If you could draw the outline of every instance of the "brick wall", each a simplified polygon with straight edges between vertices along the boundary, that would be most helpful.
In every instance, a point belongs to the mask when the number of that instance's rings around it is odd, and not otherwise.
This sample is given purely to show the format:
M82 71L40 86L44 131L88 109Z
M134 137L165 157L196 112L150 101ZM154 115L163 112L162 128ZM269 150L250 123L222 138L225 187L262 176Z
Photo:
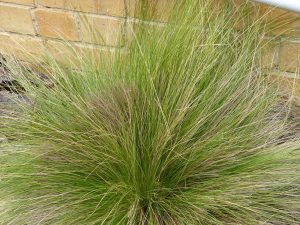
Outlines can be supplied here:
M57 58L62 60L68 56L66 46L62 43L62 39L70 40L75 43L75 48L82 49L89 49L93 51L112 51L116 48L124 47L129 37L128 29L130 20L133 14L133 10L134 0L0 0L0 52L3 54L14 55L18 58L25 61L32 61L31 55L38 56L46 49ZM278 9L268 12L268 20L272 21L275 18L282 18L283 21L287 19L296 19L290 25L288 32L285 26L276 30L269 35L279 35L277 39L269 44L262 61L265 68L271 70L275 75L279 75L284 87L292 88L300 97L300 80L294 79L300 69L300 20L296 20L300 15ZM102 40L91 38L90 32L86 24L91 24L93 30L102 35ZM167 0L159 0L159 10L164 11L162 8L166 6ZM264 12L270 9L262 5Z
M261 5L262 11L267 14L267 20L270 22L275 21L281 21L282 25L279 24L279 28L272 31L267 38L272 42L268 41L268 45L263 56L262 62L264 67L269 70L273 73L275 78L279 81L280 87L281 85L283 91L286 91L289 95L292 94L295 98L296 102L300 107L300 74L299 76L300 68L300 14L280 9L271 8L265 5Z
M126 20L130 3L126 4L124 0L0 0L0 52L5 55L14 55L21 60L28 61L34 60L32 55L39 56L46 49L55 56L61 58L65 57L67 49L64 45L62 40L68 40L74 42L76 48L81 49L88 49L104 51L109 51L124 46L126 38ZM101 35L102 40L91 38L90 31L86 24L91 24L91 26L96 33Z

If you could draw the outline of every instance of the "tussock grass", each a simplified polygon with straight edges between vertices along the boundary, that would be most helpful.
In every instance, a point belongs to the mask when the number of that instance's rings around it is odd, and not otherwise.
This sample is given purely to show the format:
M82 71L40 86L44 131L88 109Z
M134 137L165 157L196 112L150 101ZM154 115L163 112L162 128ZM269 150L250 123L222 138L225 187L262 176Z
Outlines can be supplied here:
M299 173L300 169L299 144L297 140L281 140L287 131L287 124L279 102L277 88L269 84L269 75L263 73L259 67L259 58L265 26L258 20L252 21L248 15L248 5L243 5L236 9L227 3L214 12L214 1L187 0L173 9L168 23L158 27L142 22L132 28L133 35L128 51L117 50L103 60L96 60L94 54L78 54L76 68L66 68L50 57L45 67L55 85L51 87L44 86L42 81L14 65L9 66L25 89L30 102L26 101L11 115L1 116L1 131L12 141L2 146L0 173L1 224L135 224L144 225L187 224L300 224ZM248 24L245 29L237 31L238 24Z

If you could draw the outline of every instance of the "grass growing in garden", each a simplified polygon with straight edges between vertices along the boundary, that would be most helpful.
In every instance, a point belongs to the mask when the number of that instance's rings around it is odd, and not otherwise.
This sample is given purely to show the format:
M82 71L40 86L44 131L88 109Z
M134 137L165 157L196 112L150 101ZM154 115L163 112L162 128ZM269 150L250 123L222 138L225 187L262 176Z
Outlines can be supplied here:
M118 50L101 58L93 52L77 53L77 58L69 68L50 58L45 67L54 83L53 87L45 86L41 80L13 65L9 66L25 89L30 102L23 102L13 114L1 116L1 130L11 141L3 145L0 154L0 224L129 224L135 225L262 224L300 224L299 176L300 168L299 143L295 140L282 141L281 137L287 133L287 126L276 88L269 84L269 76L258 67L264 29L259 20L251 21L246 5L237 8L228 3L212 10L216 1L187 0L173 8L168 25L162 24L158 27L141 21L131 28L131 40L128 50ZM242 24L248 24L242 29L236 29Z

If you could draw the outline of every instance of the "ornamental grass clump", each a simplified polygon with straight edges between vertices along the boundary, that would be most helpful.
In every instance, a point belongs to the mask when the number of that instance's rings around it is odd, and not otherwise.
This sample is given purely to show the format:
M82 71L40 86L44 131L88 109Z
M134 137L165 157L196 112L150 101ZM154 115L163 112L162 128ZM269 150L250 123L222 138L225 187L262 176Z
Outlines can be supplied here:
M248 11L248 4L237 6L227 3L217 5L216 1L188 0L173 6L167 22L156 25L145 20L129 20L127 24L130 40L128 47L103 54L89 51L81 51L70 45L76 57L71 60L68 66L48 57L43 66L54 85L49 86L36 76L13 63L8 63L11 72L26 91L27 101L19 101L19 107L12 112L2 115L0 129L9 141L1 146L0 157L0 224L92 224L173 225L268 224L300 224L299 174L300 170L299 144L297 140L286 138L288 127L286 120L285 106L281 104L277 88L271 81L270 76L261 70L259 61L264 32L267 28L263 23L263 16L253 20L253 14ZM140 16L147 19L155 14L150 10ZM142 6L142 12L148 7Z

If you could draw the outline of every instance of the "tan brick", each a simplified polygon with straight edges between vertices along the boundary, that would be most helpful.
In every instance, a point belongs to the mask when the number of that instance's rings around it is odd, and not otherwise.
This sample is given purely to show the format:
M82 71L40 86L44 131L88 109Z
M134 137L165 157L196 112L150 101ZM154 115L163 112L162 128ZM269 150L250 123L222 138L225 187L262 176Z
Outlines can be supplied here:
M39 9L35 11L35 16L38 24L39 30L39 34L43 36L54 38L66 39L67 40L78 41L79 39L76 24L75 17L72 13L66 12L49 10L45 9Z
M54 59L65 63L71 63L73 62L77 64L78 62L76 55L77 54L79 49L78 48L77 46L71 43L68 44L64 42L51 40L47 40L45 45L47 52L47 54Z
M267 40L263 42L263 46L261 58L261 67L264 69L274 69L277 64L278 64L277 59L277 49L278 43L274 41L271 41Z
M6 55L14 56L19 59L21 60L33 62L39 61L44 52L43 49L43 44L41 39L37 37L32 37L23 35L0 33L0 50L1 54Z
M1 2L16 3L16 4L27 5L32 5L33 7L34 3L34 0L1 0Z
M60 8L79 11L86 12L90 12L108 15L119 16L125 16L125 9L124 0L40 0L39 3L40 4L44 6L51 7Z
M284 42L282 44L281 42L280 57L280 68L282 71L293 72L299 72L300 68L300 43Z
M166 24L162 23L155 22L149 21L144 21L136 20L134 21L127 21L126 28L126 43L128 43L128 44L134 40L135 39L135 35L140 32L143 32L143 34L146 34L150 36L153 35L157 35L157 33L162 34L164 31L165 33Z
M104 45L114 46L123 44L124 25L124 21L123 20L111 18L92 15L81 15L80 18L80 23L83 39L84 42L93 43Z
M8 31L26 34L35 34L34 28L33 26L32 19L29 7L13 5L2 3L0 3L0 31Z
M267 25L266 28L268 29L269 33L275 35L296 36L300 36L300 14L277 8L267 6L262 4L260 7L260 14L261 18L265 18L265 21Z
M146 19L152 19L158 21L167 21L174 3L180 4L174 0L158 0L148 1L147 5L143 6L141 4L142 1L138 0L126 0L129 13L130 17L141 17L141 8L145 8L147 10L146 13L150 15L146 15Z
M80 60L81 62L81 58L89 59L90 58L92 62L98 63L104 60L107 60L113 53L113 49L96 47L91 45L87 45L78 43L69 43L67 44L63 42L59 41L52 40L48 40L45 45L48 53L50 57L52 57L59 62L68 66L77 68L81 65Z
M281 92L282 96L289 96L292 94L296 97L300 97L300 78L296 76L292 75L287 75L284 73L278 73L271 76L271 82L278 87Z

